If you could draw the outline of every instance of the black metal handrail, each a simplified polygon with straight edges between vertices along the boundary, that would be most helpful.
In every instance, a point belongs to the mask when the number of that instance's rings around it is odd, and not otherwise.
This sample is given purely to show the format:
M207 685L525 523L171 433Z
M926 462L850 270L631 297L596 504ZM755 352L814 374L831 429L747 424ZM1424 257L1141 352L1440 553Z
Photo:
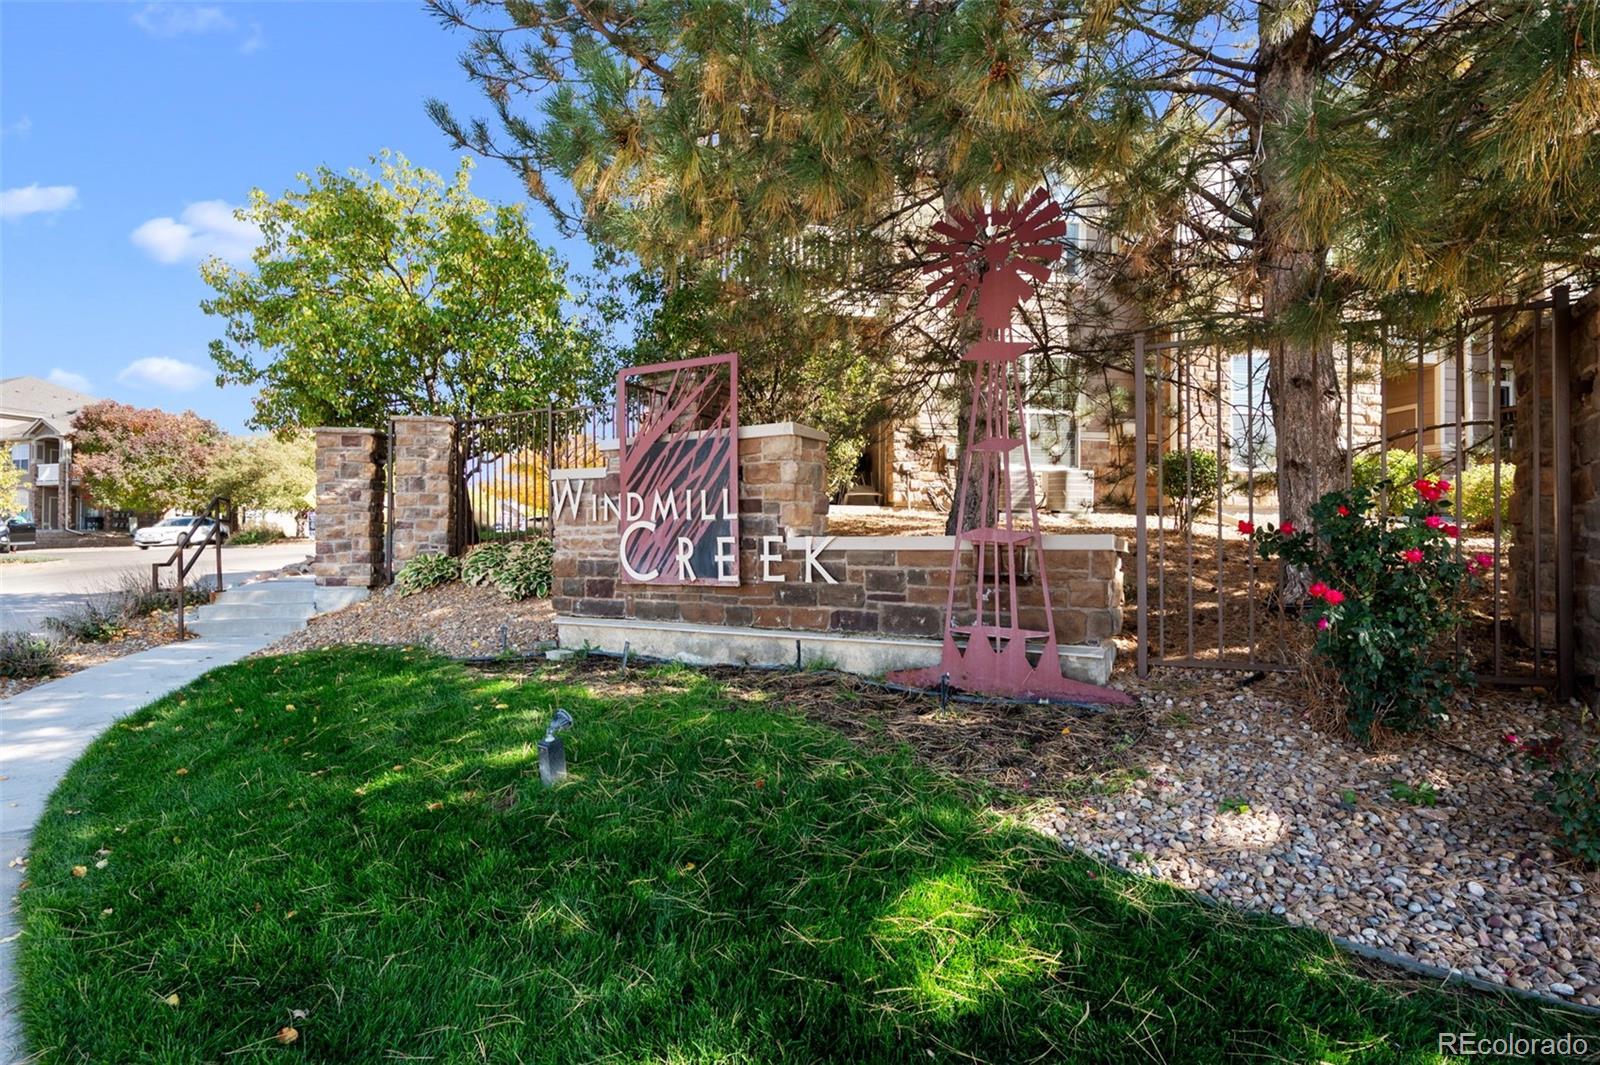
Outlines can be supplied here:
M186 638L186 621L185 582L188 574L208 546L215 547L215 564L216 592L221 593L223 583L221 549L224 538L222 516L232 512L231 500L221 495L212 498L200 516L208 520L206 536L197 543L191 542L191 531L185 530L180 536L173 552L166 560L151 564L152 591L160 591L160 570L169 567L174 569L177 595L176 617L179 640ZM184 553L191 546L195 552L185 560Z

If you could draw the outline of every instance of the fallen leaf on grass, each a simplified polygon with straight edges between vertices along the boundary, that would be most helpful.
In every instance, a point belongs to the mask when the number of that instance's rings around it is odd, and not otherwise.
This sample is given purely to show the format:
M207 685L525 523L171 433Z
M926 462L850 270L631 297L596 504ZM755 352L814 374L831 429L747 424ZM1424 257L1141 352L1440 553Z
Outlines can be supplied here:
M71 874L77 878L82 878L86 876L88 871L86 866L80 865L72 866Z
M439 801L435 801L427 804L426 809L431 812L442 810L443 806L443 803Z
M165 997L163 1000L168 1006L177 1007L180 1003L180 996L176 993L172 993Z
M297 1029L291 1026L284 1026L279 1029L275 1037L276 1041L281 1045L289 1045L297 1041L299 1037L299 1033Z
M189 771L187 767L181 767L176 770L176 775L181 776L188 775Z

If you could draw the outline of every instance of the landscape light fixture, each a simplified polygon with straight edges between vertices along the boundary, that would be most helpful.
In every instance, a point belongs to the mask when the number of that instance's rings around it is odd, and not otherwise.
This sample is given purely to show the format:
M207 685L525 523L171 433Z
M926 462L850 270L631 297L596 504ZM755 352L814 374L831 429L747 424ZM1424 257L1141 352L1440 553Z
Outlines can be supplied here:
M572 727L574 720L566 710L558 708L552 718L543 739L538 743L540 779L547 786L553 786L567 776L567 767L564 742L558 734Z

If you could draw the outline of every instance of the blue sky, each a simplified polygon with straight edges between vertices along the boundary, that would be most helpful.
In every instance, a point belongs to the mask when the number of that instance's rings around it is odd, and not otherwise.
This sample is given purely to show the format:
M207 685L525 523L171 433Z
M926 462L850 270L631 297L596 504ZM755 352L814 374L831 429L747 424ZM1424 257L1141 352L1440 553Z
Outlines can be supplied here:
M445 31L411 1L275 3L7 2L0 3L0 376L49 375L90 393L141 405L195 409L233 431L244 431L251 398L247 389L216 389L206 347L221 325L197 308L207 290L198 277L198 261L207 251L237 257L247 254L250 234L238 232L225 207L242 203L253 186L278 194L315 166L362 167L381 148L392 148L437 171L452 172L457 156L423 112L423 100L436 95L467 115L487 110L455 60L466 38ZM489 200L525 202L540 238L582 271L590 262L582 242L565 242L503 164L483 159L474 175L474 191Z

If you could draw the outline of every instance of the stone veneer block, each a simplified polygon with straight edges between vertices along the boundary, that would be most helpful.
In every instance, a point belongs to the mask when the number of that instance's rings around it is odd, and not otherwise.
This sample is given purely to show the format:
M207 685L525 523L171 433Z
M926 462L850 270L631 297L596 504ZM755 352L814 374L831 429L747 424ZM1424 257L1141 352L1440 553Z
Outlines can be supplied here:
M317 586L366 589L385 582L383 522L385 437L375 430L344 427L314 428L317 512L316 543L312 569Z
M457 522L467 518L457 513L457 494L453 483L454 419L444 417L406 416L393 419L394 496L392 521L394 563L397 567L418 554L450 554Z

